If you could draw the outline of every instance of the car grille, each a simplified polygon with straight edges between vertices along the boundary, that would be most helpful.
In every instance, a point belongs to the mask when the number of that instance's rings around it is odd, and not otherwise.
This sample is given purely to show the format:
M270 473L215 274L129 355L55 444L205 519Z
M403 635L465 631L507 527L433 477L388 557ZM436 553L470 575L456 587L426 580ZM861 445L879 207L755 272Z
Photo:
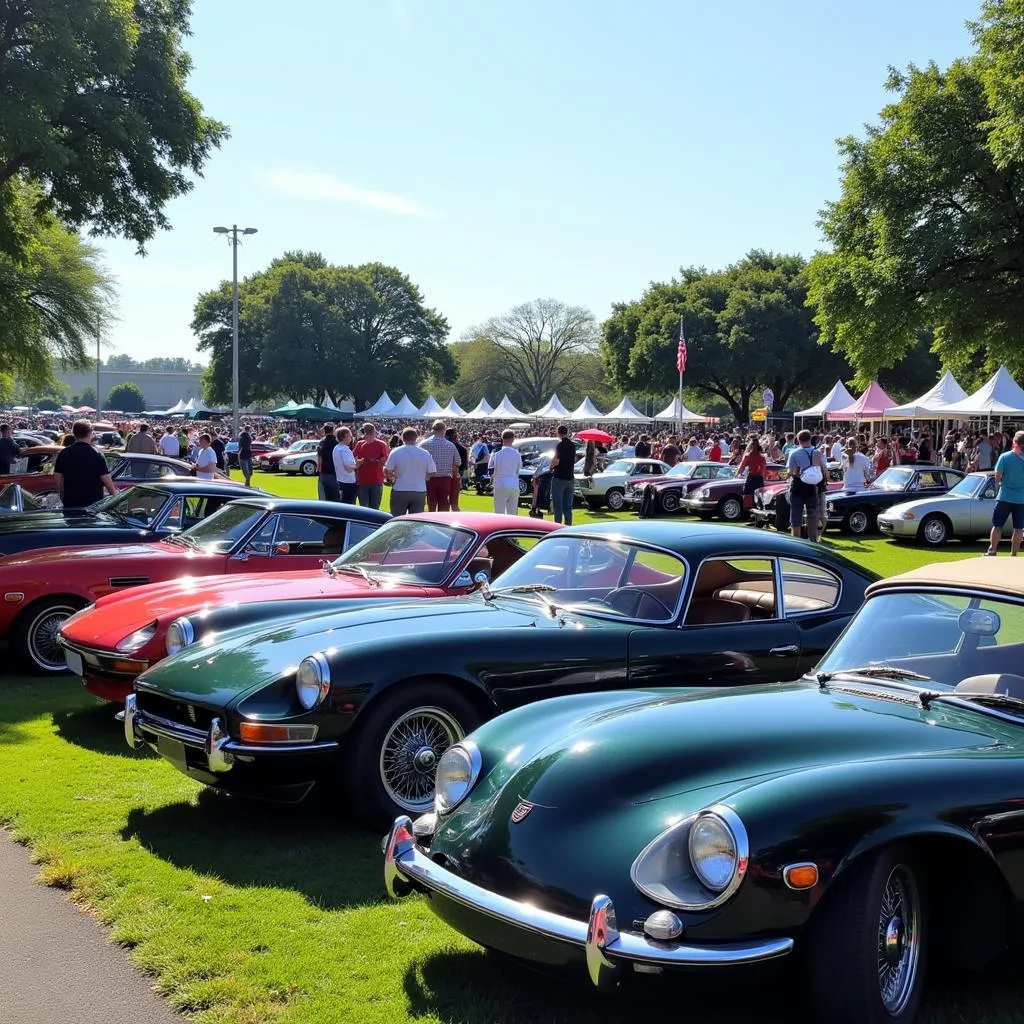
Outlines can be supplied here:
M213 711L197 705L139 690L137 694L137 705L139 709L175 723L207 731L215 715Z
M763 508L765 504L764 496L760 493L756 493L755 498L755 502L758 507Z

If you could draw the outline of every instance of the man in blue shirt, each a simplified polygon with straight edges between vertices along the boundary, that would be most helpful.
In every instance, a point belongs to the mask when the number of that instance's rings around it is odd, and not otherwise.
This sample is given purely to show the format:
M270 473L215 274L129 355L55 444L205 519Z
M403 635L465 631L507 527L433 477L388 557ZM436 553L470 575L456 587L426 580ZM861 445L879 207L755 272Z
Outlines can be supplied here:
M995 466L995 479L999 487L996 504L993 511L990 541L986 555L994 556L1001 538L1003 527L1008 517L1012 516L1011 556L1017 555L1024 537L1024 431L1019 431L1014 435L1012 449L1000 455Z

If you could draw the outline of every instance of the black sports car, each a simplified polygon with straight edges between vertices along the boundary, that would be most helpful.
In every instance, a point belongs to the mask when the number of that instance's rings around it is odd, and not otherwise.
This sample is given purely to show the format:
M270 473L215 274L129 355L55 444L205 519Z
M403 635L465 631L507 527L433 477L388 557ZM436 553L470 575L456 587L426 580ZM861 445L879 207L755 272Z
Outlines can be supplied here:
M865 489L856 491L844 490L828 495L827 506L827 522L829 527L838 528L844 532L859 535L877 529L877 514L896 504L946 493L952 487L963 477L963 473L954 469L931 465L892 466L883 472Z

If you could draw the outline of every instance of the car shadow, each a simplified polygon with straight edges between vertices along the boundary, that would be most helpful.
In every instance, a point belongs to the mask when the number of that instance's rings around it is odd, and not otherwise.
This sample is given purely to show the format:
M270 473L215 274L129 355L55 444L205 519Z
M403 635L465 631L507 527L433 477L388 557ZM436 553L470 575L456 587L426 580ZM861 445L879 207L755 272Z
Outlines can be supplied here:
M70 710L54 712L52 718L56 735L67 742L99 754L122 756L132 754L131 749L126 745L124 730L115 717L119 710L116 705L104 702ZM153 757L158 756L144 747L135 752L139 757Z
M799 987L792 984L789 971L775 970L756 981L730 976L727 989L723 988L721 974L627 977L622 989L614 995L598 994L588 986L583 973L577 978L549 975L501 955L480 950L475 952L441 952L412 963L402 979L411 1016L436 1018L451 1024L540 1024L558 1020L571 1020L575 1024L634 1024L638 1019L657 1020L685 1019L695 1024L802 1024L809 1018L793 997ZM686 1003L686 1014L680 1014L680 999Z
M344 809L329 806L325 799L293 806L251 802L203 789L194 802L169 804L151 811L131 808L121 835L126 840L135 839L150 852L177 867L217 877L232 885L289 889L298 892L323 911L367 906L385 901L380 836L360 829L348 822Z

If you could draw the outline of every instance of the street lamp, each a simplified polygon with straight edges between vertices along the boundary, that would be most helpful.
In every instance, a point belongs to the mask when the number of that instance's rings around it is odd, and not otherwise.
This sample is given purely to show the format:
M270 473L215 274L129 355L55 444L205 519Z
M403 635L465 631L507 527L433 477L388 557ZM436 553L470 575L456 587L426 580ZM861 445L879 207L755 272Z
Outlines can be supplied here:
M240 432L239 425L239 310L238 287L238 255L239 235L251 235L258 232L255 228L239 228L235 224L231 228L220 226L212 228L215 233L229 235L233 250L233 303L232 326L233 331L232 374L233 440L237 440Z

